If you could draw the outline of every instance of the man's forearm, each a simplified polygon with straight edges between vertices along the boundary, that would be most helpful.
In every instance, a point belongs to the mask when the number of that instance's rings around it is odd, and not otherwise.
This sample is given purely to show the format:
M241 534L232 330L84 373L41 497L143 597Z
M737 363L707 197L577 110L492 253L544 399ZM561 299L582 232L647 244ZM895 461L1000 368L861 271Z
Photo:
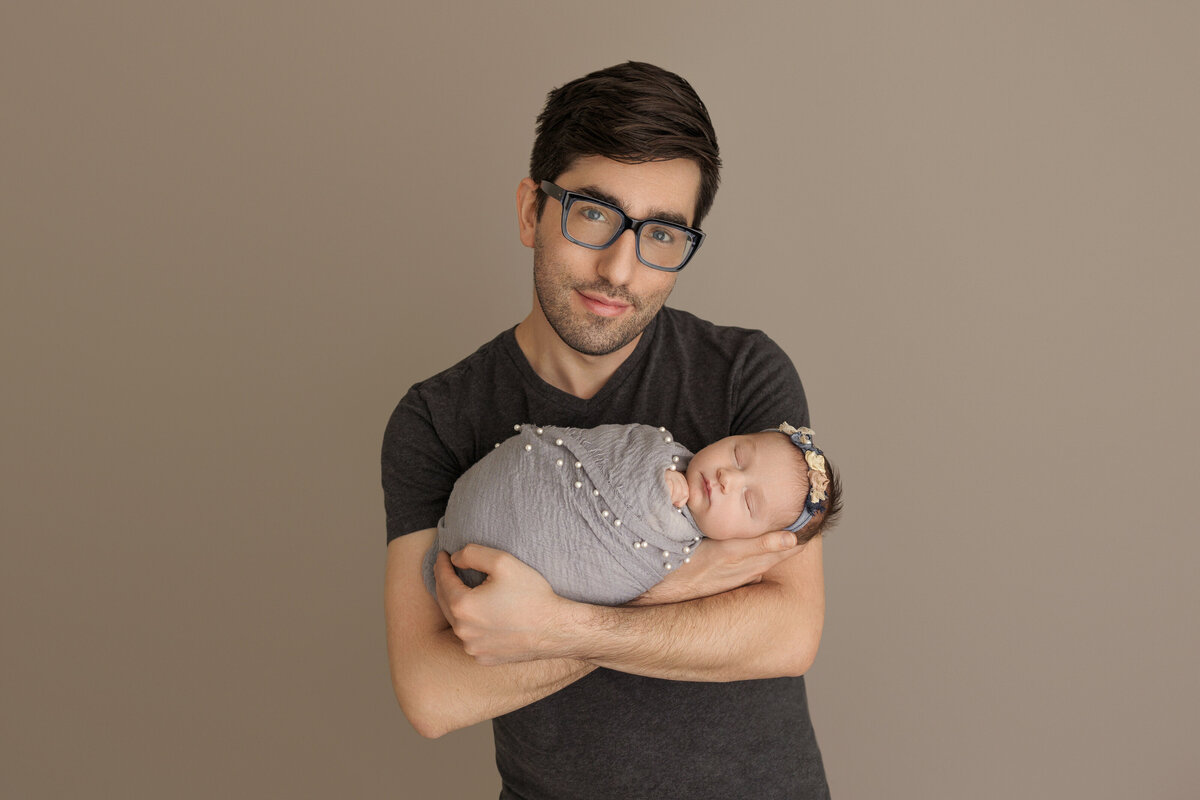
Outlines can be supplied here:
M484 666L467 654L420 579L420 560L433 538L433 530L410 534L389 544L385 583L388 648L393 687L402 709L418 732L432 738L514 710L543 698L586 675L595 667L578 660L563 658Z
M411 659L399 658L392 660L393 687L404 714L421 735L433 738L516 710L556 692L592 671L595 667L584 662L570 659L554 659L484 666L463 652L461 644L448 627L427 640L420 657Z
M570 611L571 624L560 627L561 634L550 648L599 666L657 678L699 681L728 681L804 674L812 664L819 644L824 615L824 593L820 564L820 539L812 552L801 554L774 567L759 583L709 597L668 605L608 608L576 604Z

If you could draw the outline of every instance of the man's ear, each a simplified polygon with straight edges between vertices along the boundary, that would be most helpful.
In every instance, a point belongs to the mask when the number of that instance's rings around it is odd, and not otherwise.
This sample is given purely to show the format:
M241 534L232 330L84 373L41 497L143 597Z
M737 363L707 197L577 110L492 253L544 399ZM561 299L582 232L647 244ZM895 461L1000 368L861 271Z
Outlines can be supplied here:
M537 185L532 178L521 179L517 191L517 209L520 241L526 246L530 248L534 246L537 221Z

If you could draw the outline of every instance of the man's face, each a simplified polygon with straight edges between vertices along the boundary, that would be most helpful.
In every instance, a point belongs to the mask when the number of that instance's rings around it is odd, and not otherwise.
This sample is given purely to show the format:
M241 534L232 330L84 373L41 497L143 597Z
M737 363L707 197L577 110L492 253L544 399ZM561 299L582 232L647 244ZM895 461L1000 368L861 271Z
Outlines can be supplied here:
M715 539L747 538L782 529L796 520L804 506L804 485L799 477L795 446L783 435L766 433L721 439L696 453L688 465L685 475L689 491L687 506L698 526L705 535Z
M627 231L605 250L591 250L568 241L561 232L561 204L548 197L541 219L537 221L533 237L535 298L544 317L563 342L576 351L592 356L607 355L633 342L666 301L674 285L677 274L648 268L637 259L634 232ZM697 163L684 159L628 165L598 156L581 158L554 180L560 187L615 204L629 216L640 219L653 217L684 218L691 225L701 175Z

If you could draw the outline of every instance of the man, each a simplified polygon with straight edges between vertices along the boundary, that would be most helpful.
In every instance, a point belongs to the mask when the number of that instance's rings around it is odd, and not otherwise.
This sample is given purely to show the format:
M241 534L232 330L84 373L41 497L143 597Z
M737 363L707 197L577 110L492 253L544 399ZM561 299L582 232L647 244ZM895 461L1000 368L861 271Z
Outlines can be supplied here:
M386 588L389 655L394 687L405 715L422 735L433 736L492 718L504 798L646 798L825 797L829 793L808 712L803 676L815 656L823 624L824 596L820 536L801 549L791 534L778 531L753 540L706 541L687 564L630 607L594 607L557 598L539 574L505 553L476 546L437 559L437 599L425 590L420 565L455 479L523 422L578 427L635 422L663 426L692 451L726 435L809 422L802 386L788 358L762 332L716 326L664 305L679 273L703 240L700 226L716 191L720 164L715 135L703 104L686 80L653 66L630 62L586 76L551 92L539 120L529 176L516 193L520 239L534 251L534 301L530 315L459 364L413 387L396 408L384 437L383 470L389 537ZM487 572L488 581L469 590L450 565Z

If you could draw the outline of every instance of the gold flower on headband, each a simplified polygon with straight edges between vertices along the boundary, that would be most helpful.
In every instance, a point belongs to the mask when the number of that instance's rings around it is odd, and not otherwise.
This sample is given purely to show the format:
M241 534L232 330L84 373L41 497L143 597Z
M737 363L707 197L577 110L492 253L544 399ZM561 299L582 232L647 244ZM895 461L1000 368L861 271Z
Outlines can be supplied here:
M809 450L804 453L805 459L809 468L810 491L809 495L811 503L820 503L826 499L829 480L826 471L826 462L824 456L814 451Z
M827 491L829 484L829 477L822 471L812 471L809 473L810 485L810 491L809 496L810 500L813 504L824 502L827 497Z
M812 437L815 432L810 428L805 427L795 428L785 421L779 426L778 430L786 435L791 436L797 433L801 435L803 444L812 444Z

